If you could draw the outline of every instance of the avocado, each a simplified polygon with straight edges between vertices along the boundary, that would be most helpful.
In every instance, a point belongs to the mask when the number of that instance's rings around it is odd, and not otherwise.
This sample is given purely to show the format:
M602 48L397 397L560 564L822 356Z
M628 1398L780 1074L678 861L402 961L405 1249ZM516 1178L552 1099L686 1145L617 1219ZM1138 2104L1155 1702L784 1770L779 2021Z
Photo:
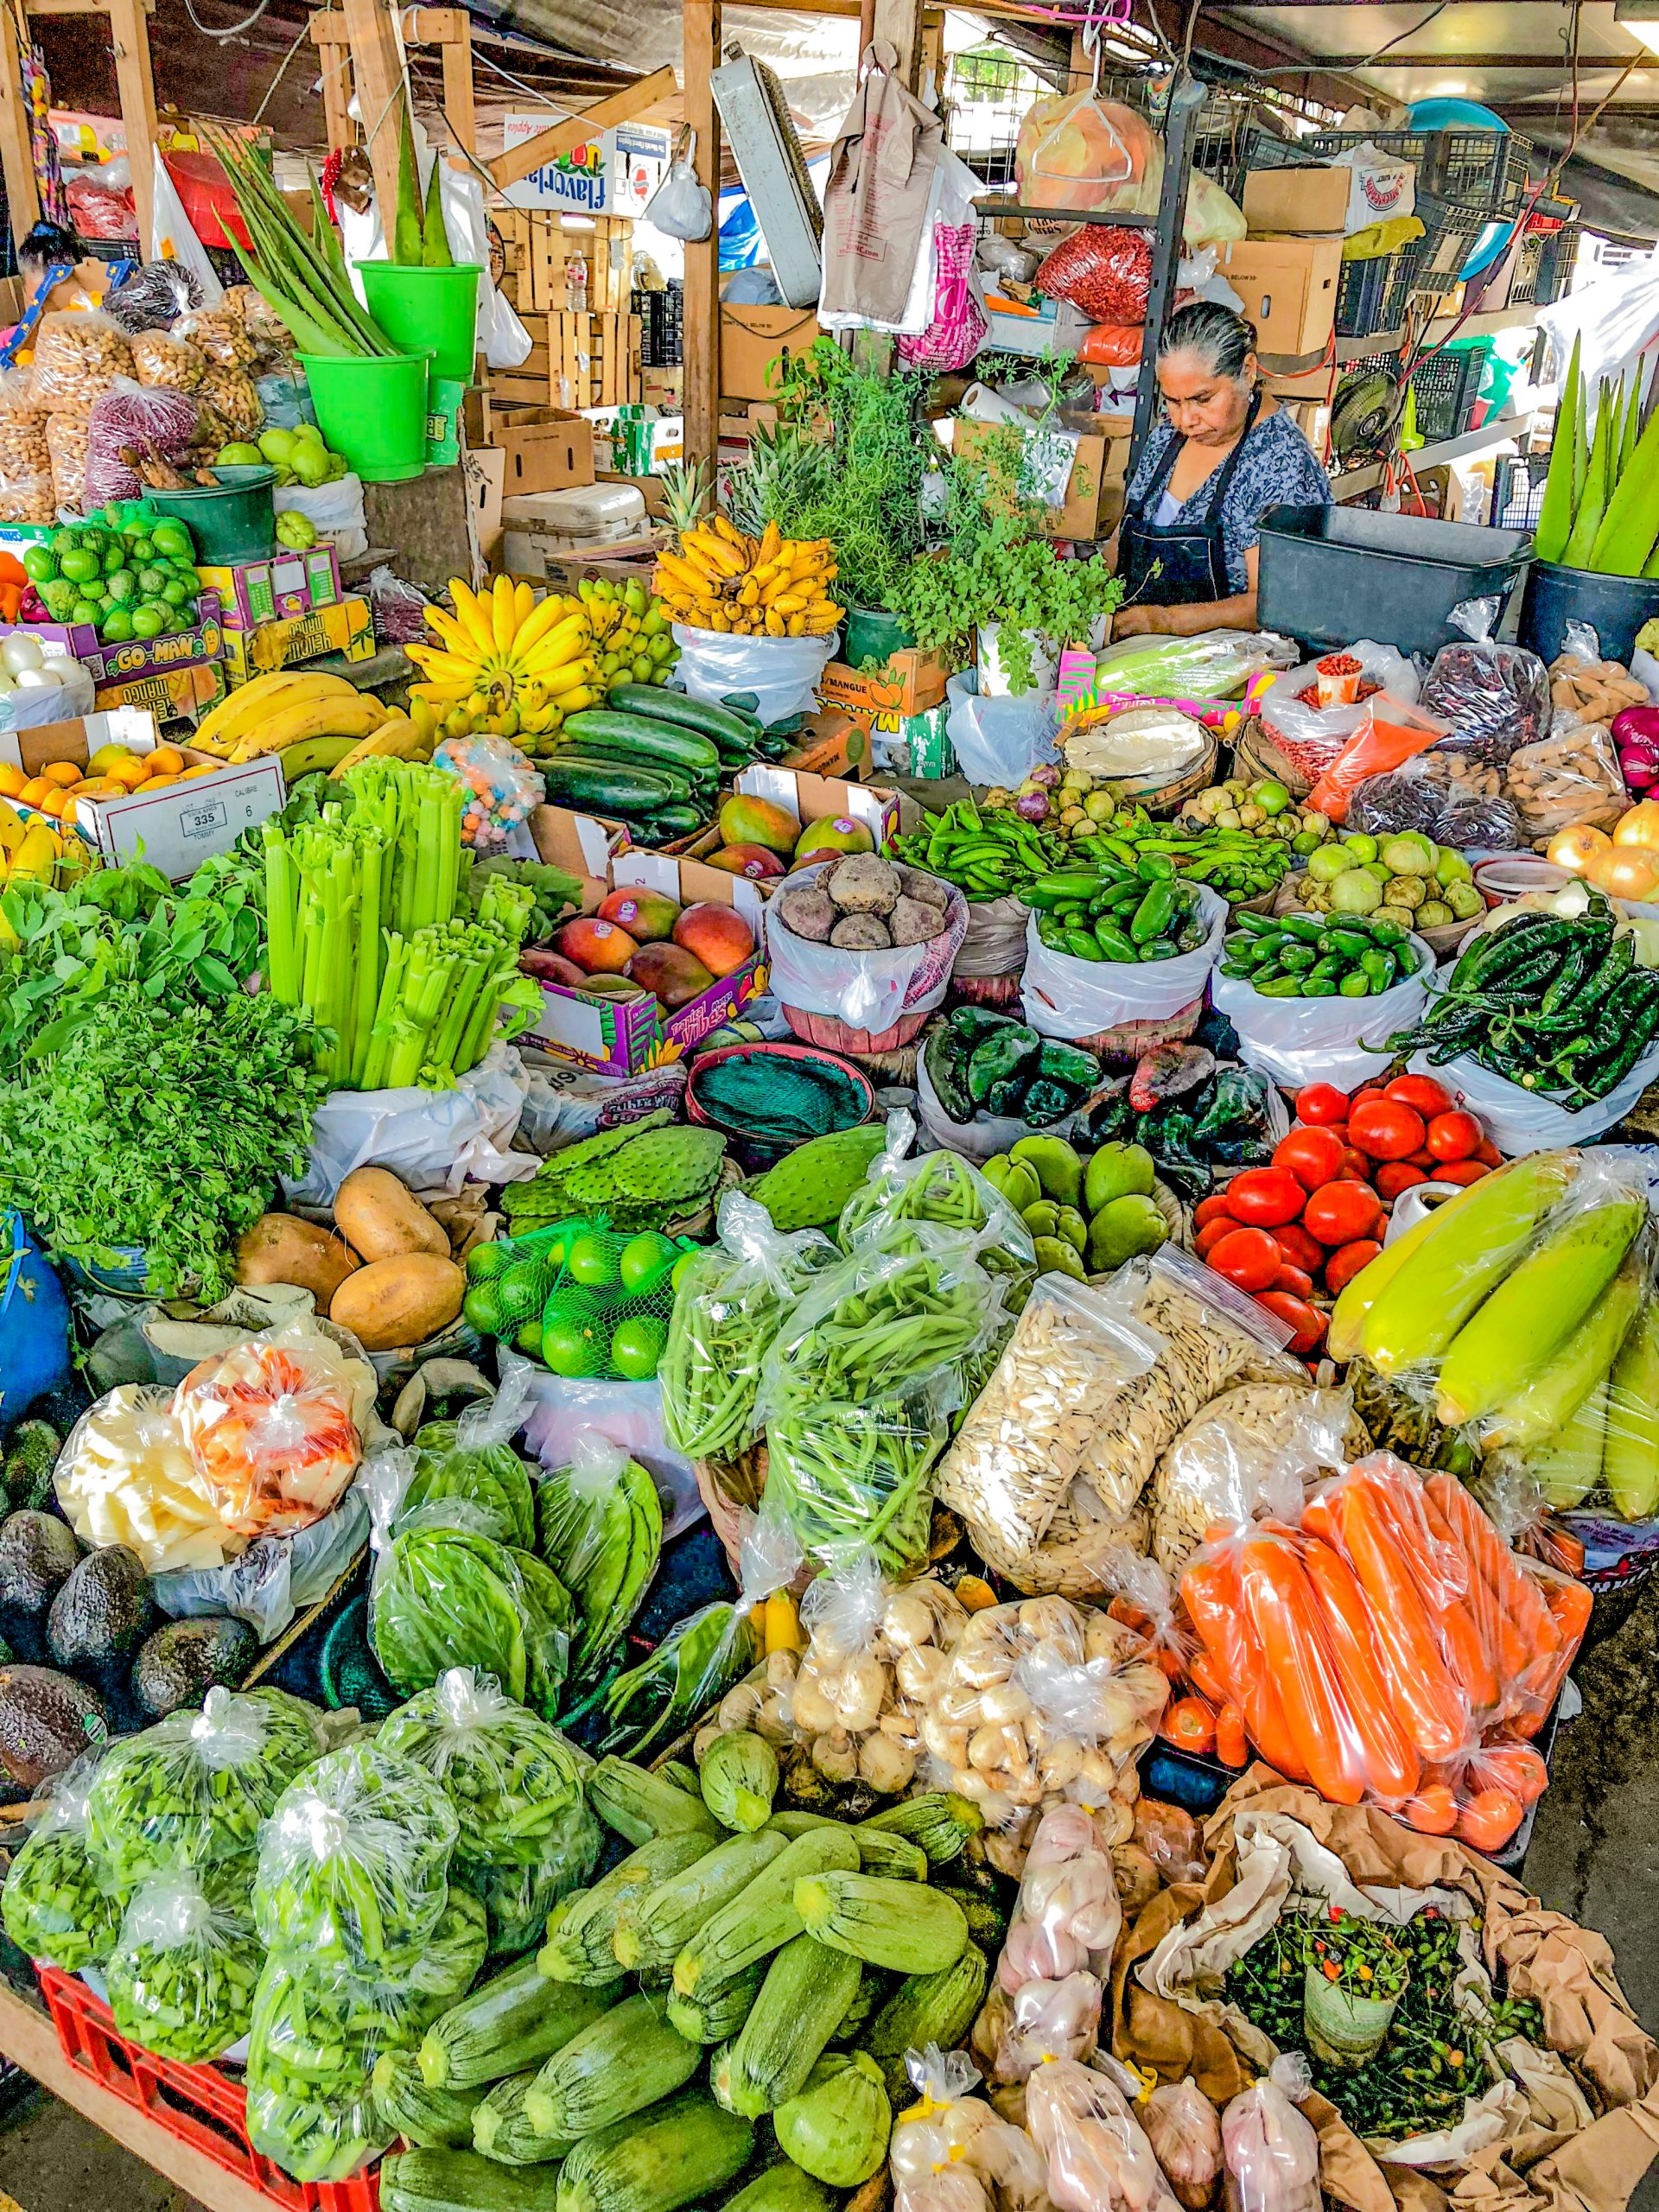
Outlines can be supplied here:
M132 1675L132 1694L145 1712L158 1719L179 1707L200 1705L209 1688L217 1685L235 1688L242 1683L258 1650L258 1637L247 1623L226 1617L205 1617L173 1622L149 1637L138 1651Z
M75 1538L65 1522L48 1514L26 1510L11 1514L0 1527L0 1632L25 1661L36 1663L47 1659L46 1618L54 1596L73 1571L80 1555Z
M103 1739L109 1731L106 1710L99 1694L71 1676L46 1668L25 1664L0 1668L0 1766L13 1782L30 1789L62 1771L90 1745Z
M147 1575L138 1555L127 1546L114 1545L91 1553L79 1561L53 1599L47 1620L47 1643L54 1663L65 1669L86 1670L96 1678L118 1669L123 1678L133 1654L154 1624L155 1612Z

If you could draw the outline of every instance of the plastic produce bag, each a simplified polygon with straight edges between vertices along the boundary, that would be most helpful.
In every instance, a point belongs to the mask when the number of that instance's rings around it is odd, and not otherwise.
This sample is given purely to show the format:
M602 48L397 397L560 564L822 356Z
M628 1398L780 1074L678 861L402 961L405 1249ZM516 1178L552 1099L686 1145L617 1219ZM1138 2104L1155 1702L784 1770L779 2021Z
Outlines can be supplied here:
M292 1780L319 1758L323 1743L317 1711L283 1692L264 1688L238 1694L216 1685L207 1691L200 1711L180 1710L150 1728L113 1745L99 1765L88 1794L87 1821L91 1846L118 1887L130 1891L145 1878L189 1867L204 1869L245 1857L258 1847L261 1828Z
M167 331L178 318L202 304L202 289L193 273L180 263L169 260L145 261L105 296L103 310L130 336L146 331Z
M455 1421L423 1423L412 1438L413 1473L398 1502L396 1528L422 1508L458 1498L488 1516L490 1532L504 1543L531 1550L537 1545L537 1508L531 1470L510 1441L524 1426L531 1405L527 1374L522 1370L505 1376L494 1395L474 1401Z
M1037 1270L1033 1235L1007 1198L968 1162L951 1150L911 1154L917 1122L906 1109L896 1109L888 1115L885 1147L872 1163L865 1182L846 1201L837 1226L836 1241L845 1253L864 1247L887 1252L900 1249L909 1224L925 1223L971 1239L976 1257L988 1272L1029 1281Z
M283 1534L309 1526L330 1510L357 1470L376 1388L373 1370L364 1361L348 1357L317 1322L308 1319L235 1347L194 1369L174 1393L173 1412L198 1471L214 1492L225 1525L242 1536Z
M787 1008L836 1018L855 1028L880 1033L895 1026L902 1017L926 1012L943 1001L957 950L967 929L968 906L959 889L950 886L945 929L923 943L880 950L854 950L798 937L772 910L767 925L771 989ZM810 888L822 871L817 868L795 870L791 880Z
M1379 995L1363 999L1268 999L1255 989L1249 978L1216 974L1212 987L1212 1005L1232 1022L1239 1036L1239 1058L1244 1065L1262 1071L1288 1090L1321 1080L1351 1090L1371 1077L1385 1062L1380 1049L1395 1032L1417 1023L1426 1005L1434 970L1433 953L1414 934L1408 940L1417 965L1415 971Z
M330 543L341 561L359 559L369 550L363 482L356 474L349 472L319 486L307 487L297 483L273 489L275 514L293 512L302 515L315 526L320 540Z
M324 1518L289 1536L257 1538L240 1556L217 1568L181 1569L151 1575L151 1592L162 1612L175 1619L223 1615L247 1621L264 1645L275 1640L302 1611L323 1599L362 1550L368 1536L369 1517L365 1498L353 1487Z
M68 411L85 415L119 378L131 378L134 364L129 341L118 325L108 315L96 310L54 312L41 317L35 334L33 366L35 397L48 412Z
M794 1736L810 1745L813 1765L827 1778L855 1763L859 1779L881 1794L896 1794L909 1787L923 1751L920 1730L923 1701L941 1685L949 1655L969 1618L963 1606L945 1586L924 1577L897 1588L883 1580L874 1555L866 1553L811 1583L801 1603L801 1624L810 1640L790 1686L785 1708Z
M198 431L199 410L195 399L185 390L146 387L121 376L93 404L89 414L84 496L86 509L143 496L143 484L135 467L122 457L126 450L145 454L152 448L166 461L175 463L183 459Z
M1223 2144L1217 2109L1194 2082L1189 2079L1156 2086L1147 2099L1142 2117L1147 2139L1173 2191L1186 2212L1202 2212L1211 2202L1223 2167Z
M1318 695L1318 662L1302 664L1277 677L1262 696L1258 712L1265 731L1305 774L1316 779L1332 764L1344 744L1363 725L1364 703L1375 692L1386 690L1394 700L1408 705L1418 703L1421 684L1414 665L1391 647L1363 639L1348 647L1346 656L1360 662L1358 702L1344 706L1320 706Z
M1273 633L1210 631L1188 638L1133 636L1115 641L1095 656L1094 691L1102 697L1218 700L1237 696L1263 671L1287 666L1294 650Z
M944 2052L934 2044L921 2050L906 2051L905 2067L919 2101L897 2118L890 2140L889 2156L899 2212L978 2212L982 2205L988 2212L992 2202L974 2167L972 2151L977 2138L1003 2125L991 2105L970 2094L981 2080L978 2069L963 2051ZM973 2192L940 2191L939 2183L965 2174L975 2182Z
M174 338L166 329L149 328L132 334L131 341L137 380L142 386L152 389L163 388L184 394L198 389L206 368L206 359L188 338Z
M704 1509L692 1463L670 1443L664 1427L663 1392L659 1378L641 1382L563 1378L520 1360L504 1345L499 1358L505 1372L518 1365L525 1369L534 1404L525 1427L525 1442L544 1468L557 1469L564 1461L564 1440L575 1427L596 1429L643 1465L653 1478L663 1515L664 1544L702 1516Z
M397 2135L380 2118L365 2081L359 2092L347 2098L318 2101L292 2099L269 2088L248 2088L245 2122L251 2147L297 2182L320 2183L346 2180L390 2148Z
M419 1768L360 1740L328 1753L291 1785L278 1802L262 1840L253 1902L259 1936L270 1950L371 1977L413 1966L433 1936L447 1904L448 1865L459 1832L459 1819L440 1784Z
M1115 2072L1130 2085L1128 2096L1113 2076L1066 2057L1039 2068L1027 2087L1027 2126L1047 2162L1048 2194L1058 2212L1179 2212L1179 2207L1132 2107L1136 2085L1121 2068Z
M493 1681L470 1669L456 1668L387 1717L376 1740L379 1748L423 1769L436 1779L454 1807L460 1825L456 1847L460 1858L491 1864L532 1865L545 1859L550 1844L567 1851L573 1866L595 1859L600 1836L582 1792L583 1757L550 1725L504 1695Z
M644 219L668 235L690 244L707 239L714 219L710 189L698 180L695 170L696 133L687 126L681 130L669 170L645 209Z
M1071 233L1049 253L1036 273L1036 287L1046 295L1076 305L1092 323L1141 327L1146 319L1152 266L1151 232L1140 229L1120 229L1090 224Z
M1087 2061L1096 2050L1104 1994L1103 1985L1097 1975L1080 1971L1057 1981L1034 1980L1011 1995L998 1984L994 1985L973 2030L972 2049L997 2084L1022 2084L1039 2069L1060 2059Z
M1144 118L1129 108L1104 99L1092 87L1061 98L1039 100L1027 112L1014 153L1019 200L1047 208L1075 209L1081 215L1155 213L1164 167L1162 145Z
M81 1541L96 1548L121 1543L135 1551L149 1573L183 1569L216 1569L241 1548L242 1541L225 1523L224 1502L196 1465L172 1411L172 1394L155 1385L126 1383L105 1394L76 1421L54 1471L54 1488L59 1507Z
M823 670L834 654L839 632L791 639L747 638L691 628L676 622L671 632L680 652L676 671L691 699L715 705L728 704L747 709L767 728L816 711L817 686Z
M1227 900L1206 884L1197 887L1198 903L1209 925L1205 942L1192 952L1145 963L1083 960L1043 945L1038 933L1038 916L1033 912L1027 925L1027 952L1021 988L1021 1002L1027 1021L1041 1035L1076 1041L1093 1039L1127 1024L1167 1020L1201 1002L1220 955L1229 913Z
M523 1063L509 1045L494 1044L483 1060L442 1092L412 1086L362 1093L337 1091L326 1097L315 1114L306 1171L299 1181L284 1185L289 1201L301 1205L328 1206L346 1174L366 1164L387 1167L416 1193L458 1195L467 1180L496 1182L529 1179L539 1163L533 1155L510 1150L525 1102Z
M83 1755L50 1784L47 1803L22 1847L13 1855L0 1903L6 1933L26 1955L70 1974L102 1962L114 1948L121 1919L121 1897L91 1852L86 1801L103 1745Z
M1298 2052L1277 2056L1267 2075L1230 2101L1221 2116L1221 2133L1225 2167L1225 2202L1229 2212L1320 2212L1319 2137L1292 2100L1307 2095L1312 2080L1306 2059Z
M1516 806L1502 794L1505 779L1503 771L1431 748L1384 772L1372 774L1352 788L1345 817L1347 829L1383 837L1412 830L1462 850L1513 850L1527 842Z
M1159 1460L1152 1484L1152 1546L1160 1566L1176 1575L1212 1526L1268 1518L1294 1522L1300 1519L1305 1487L1369 1448L1364 1427L1356 1418L1351 1395L1344 1389L1314 1389L1287 1382L1245 1384L1213 1400L1175 1436Z
M946 730L963 775L972 784L1013 788L1027 778L1034 767L1054 759L1058 713L1053 689L1031 690L1014 696L981 696L976 674L970 671L949 677L946 688L949 707Z
M251 2024L258 1969L245 1866L239 1882L224 1867L203 1874L189 1869L154 1876L140 1887L126 1909L118 1941L104 1969L110 2005L119 2033L159 2055L189 2065L212 2061L241 2041Z
M1123 1919L1111 1858L1087 1808L1070 1802L1050 1809L1039 1821L1027 1853L1017 1901L996 1969L998 1985L1011 1997L1033 1981L1056 1982L1079 1972L1106 1979Z
M1547 735L1551 718L1549 674L1542 661L1522 646L1497 643L1492 635L1503 610L1503 600L1493 597L1461 602L1446 616L1447 625L1465 632L1468 642L1453 642L1440 648L1422 686L1421 702L1425 709L1451 725L1444 746L1497 764L1506 761L1516 749Z
M45 524L55 520L50 456L46 431L46 409L35 395L31 370L12 369L0 372L0 521Z
M1450 725L1383 692L1373 695L1357 709L1360 722L1314 783L1308 799L1308 805L1336 822L1344 822L1352 792L1367 780L1408 762L1446 741Z
M572 1673L590 1681L611 1656L645 1598L660 1556L664 1515L650 1472L600 1431L578 1427L569 1439L569 1462L544 1475L537 1500L540 1553L575 1599L582 1622L572 1655Z

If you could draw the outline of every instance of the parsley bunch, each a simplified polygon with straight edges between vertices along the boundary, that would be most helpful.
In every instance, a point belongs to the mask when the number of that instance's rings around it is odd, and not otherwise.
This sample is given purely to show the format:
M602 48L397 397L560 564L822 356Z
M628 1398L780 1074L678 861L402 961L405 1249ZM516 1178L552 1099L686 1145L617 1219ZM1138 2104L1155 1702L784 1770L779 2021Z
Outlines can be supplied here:
M16 1205L58 1255L110 1266L120 1248L143 1248L149 1262L146 1288L162 1297L189 1293L210 1302L232 1287L236 1240L270 1205L278 1173L297 1174L302 1167L315 1108L328 1086L313 1063L311 1023L267 995L234 994L219 1003L167 1005L142 982L109 981L76 1019L58 1050L25 1057L0 1090L0 1206Z

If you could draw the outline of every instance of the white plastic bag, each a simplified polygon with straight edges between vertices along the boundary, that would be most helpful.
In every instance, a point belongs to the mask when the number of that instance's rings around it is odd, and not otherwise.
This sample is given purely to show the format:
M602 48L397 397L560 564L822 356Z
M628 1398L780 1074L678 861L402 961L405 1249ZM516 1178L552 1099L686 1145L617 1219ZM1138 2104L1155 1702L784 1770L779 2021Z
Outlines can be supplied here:
M1138 964L1106 961L1093 963L1052 951L1040 942L1034 913L1027 926L1027 954L1020 995L1026 1020L1039 1034L1075 1041L1126 1023L1166 1020L1201 1000L1220 954L1229 910L1225 899L1206 886L1198 886L1198 897L1209 926L1204 944L1192 951L1160 961Z
M1014 1143L1033 1134L1032 1126L1018 1116L993 1116L981 1109L969 1124L957 1122L947 1115L928 1074L924 1054L917 1062L917 1109L923 1127L939 1148L950 1150L977 1164L1010 1150ZM1067 1137L1085 1134L1087 1107L1081 1107L1054 1122L1042 1124L1041 1135Z
M769 912L767 929L771 988L783 1005L799 1012L837 1019L852 1027L879 1033L893 1027L902 1016L931 1010L944 1000L955 955L967 928L968 905L958 889L950 887L946 929L924 943L882 950L853 950L803 938L786 927L775 906ZM794 870L790 880L808 887L816 882L821 868Z
M1365 1048L1382 1046L1392 1033L1415 1026L1426 1003L1433 971L1433 955L1414 934L1409 940L1418 971L1377 996L1363 999L1269 999L1255 991L1248 978L1216 976L1211 993L1215 1009L1232 1021L1240 1036L1240 1061L1292 1089L1320 1080L1351 1090L1387 1065L1387 1053Z
M316 1110L306 1171L298 1183L284 1185L290 1204L330 1205L342 1180L356 1168L370 1164L391 1169L414 1192L458 1194L467 1179L494 1183L530 1179L541 1163L537 1154L508 1151L522 1112L524 1090L523 1065L511 1046L499 1044L450 1090L433 1090L413 1086L366 1092L332 1091Z
M973 785L1013 787L1028 777L1035 766L1058 758L1055 739L1058 719L1055 694L1052 688L1014 696L981 696L976 675L970 671L949 677L946 687L949 711L945 732L955 751L962 774Z
M669 170L645 209L643 219L667 235L689 243L699 242L709 238L713 219L711 192L696 176L696 132L687 125L681 132Z
M691 1463L669 1442L664 1425L660 1382L565 1379L523 1361L504 1347L501 1351L502 1388L524 1387L531 1403L524 1426L524 1446L546 1469L556 1470L570 1465L572 1439L583 1428L599 1433L648 1470L656 1485L663 1514L663 1543L667 1543L704 1516L705 1509Z
M223 301L224 289L208 255L194 228L159 149L153 149L151 220L145 261L175 263L188 270L200 288L200 305L214 308Z
M1274 741L1283 745L1304 772L1317 776L1331 765L1343 744L1358 730L1366 716L1367 702L1323 709L1304 703L1297 696L1317 683L1317 663L1310 661L1277 677L1262 696L1258 711L1263 727ZM1345 650L1360 664L1363 682L1377 686L1407 705L1415 705L1421 692L1421 680L1414 664L1388 645L1361 639Z
M1659 1074L1659 1047L1647 1052L1624 1079L1594 1104L1573 1111L1559 1102L1523 1090L1465 1055L1432 1067L1424 1053L1413 1056L1411 1071L1427 1073L1440 1080L1477 1115L1499 1151L1511 1158L1541 1150L1556 1150L1592 1142L1622 1121Z
M816 711L817 684L837 643L838 631L821 637L748 638L690 628L676 623L671 632L681 651L677 671L690 697L711 704L731 704L747 708L767 727Z
M320 539L331 543L340 560L360 558L369 549L362 480L356 474L349 473L320 486L309 488L296 483L273 490L275 512L296 512L306 517L316 530Z
M57 680L55 688L51 684L10 690L0 695L0 736L6 731L23 728L38 728L84 718L95 711L95 690L93 675L79 660L46 652L44 674ZM0 744L0 757L6 757L3 744Z
M290 1536L259 1538L238 1559L217 1569L182 1569L151 1576L150 1588L160 1609L172 1619L226 1615L247 1621L264 1645L275 1640L302 1610L323 1598L367 1541L369 1521L365 1500L354 1482L330 1515Z

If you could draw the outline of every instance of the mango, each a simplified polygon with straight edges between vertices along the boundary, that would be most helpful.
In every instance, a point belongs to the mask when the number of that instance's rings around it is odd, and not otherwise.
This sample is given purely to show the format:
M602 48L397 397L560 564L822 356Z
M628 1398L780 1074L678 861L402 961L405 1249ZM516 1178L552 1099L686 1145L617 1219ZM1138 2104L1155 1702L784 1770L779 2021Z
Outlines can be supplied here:
M756 941L749 924L733 908L713 901L697 903L685 908L672 925L673 943L694 957L713 977L722 977L735 972L752 957Z
M630 932L607 920L585 917L562 927L556 940L558 951L586 973L618 973L625 971L639 946Z
M724 801L718 815L718 828L724 845L755 844L788 858L792 857L802 827L793 814L767 800L748 794L734 793Z
M821 818L804 825L794 847L792 867L798 868L822 858L825 853L868 853L874 850L874 840L868 826L848 816Z
M1151 1196L1155 1176L1155 1164L1147 1148L1137 1144L1116 1141L1101 1146L1090 1159L1084 1172L1083 1189L1083 1211L1092 1219L1108 1205L1124 1196Z
M638 944L668 940L682 912L678 903L660 892L633 886L619 887L609 893L598 909L599 918L620 927Z
M778 855L760 845L741 843L726 846L709 856L708 864L726 872L752 880L776 878L785 873L784 864Z
M671 1013L711 987L715 979L710 970L690 951L675 944L651 944L639 949L629 962L626 971L629 980L645 987Z

